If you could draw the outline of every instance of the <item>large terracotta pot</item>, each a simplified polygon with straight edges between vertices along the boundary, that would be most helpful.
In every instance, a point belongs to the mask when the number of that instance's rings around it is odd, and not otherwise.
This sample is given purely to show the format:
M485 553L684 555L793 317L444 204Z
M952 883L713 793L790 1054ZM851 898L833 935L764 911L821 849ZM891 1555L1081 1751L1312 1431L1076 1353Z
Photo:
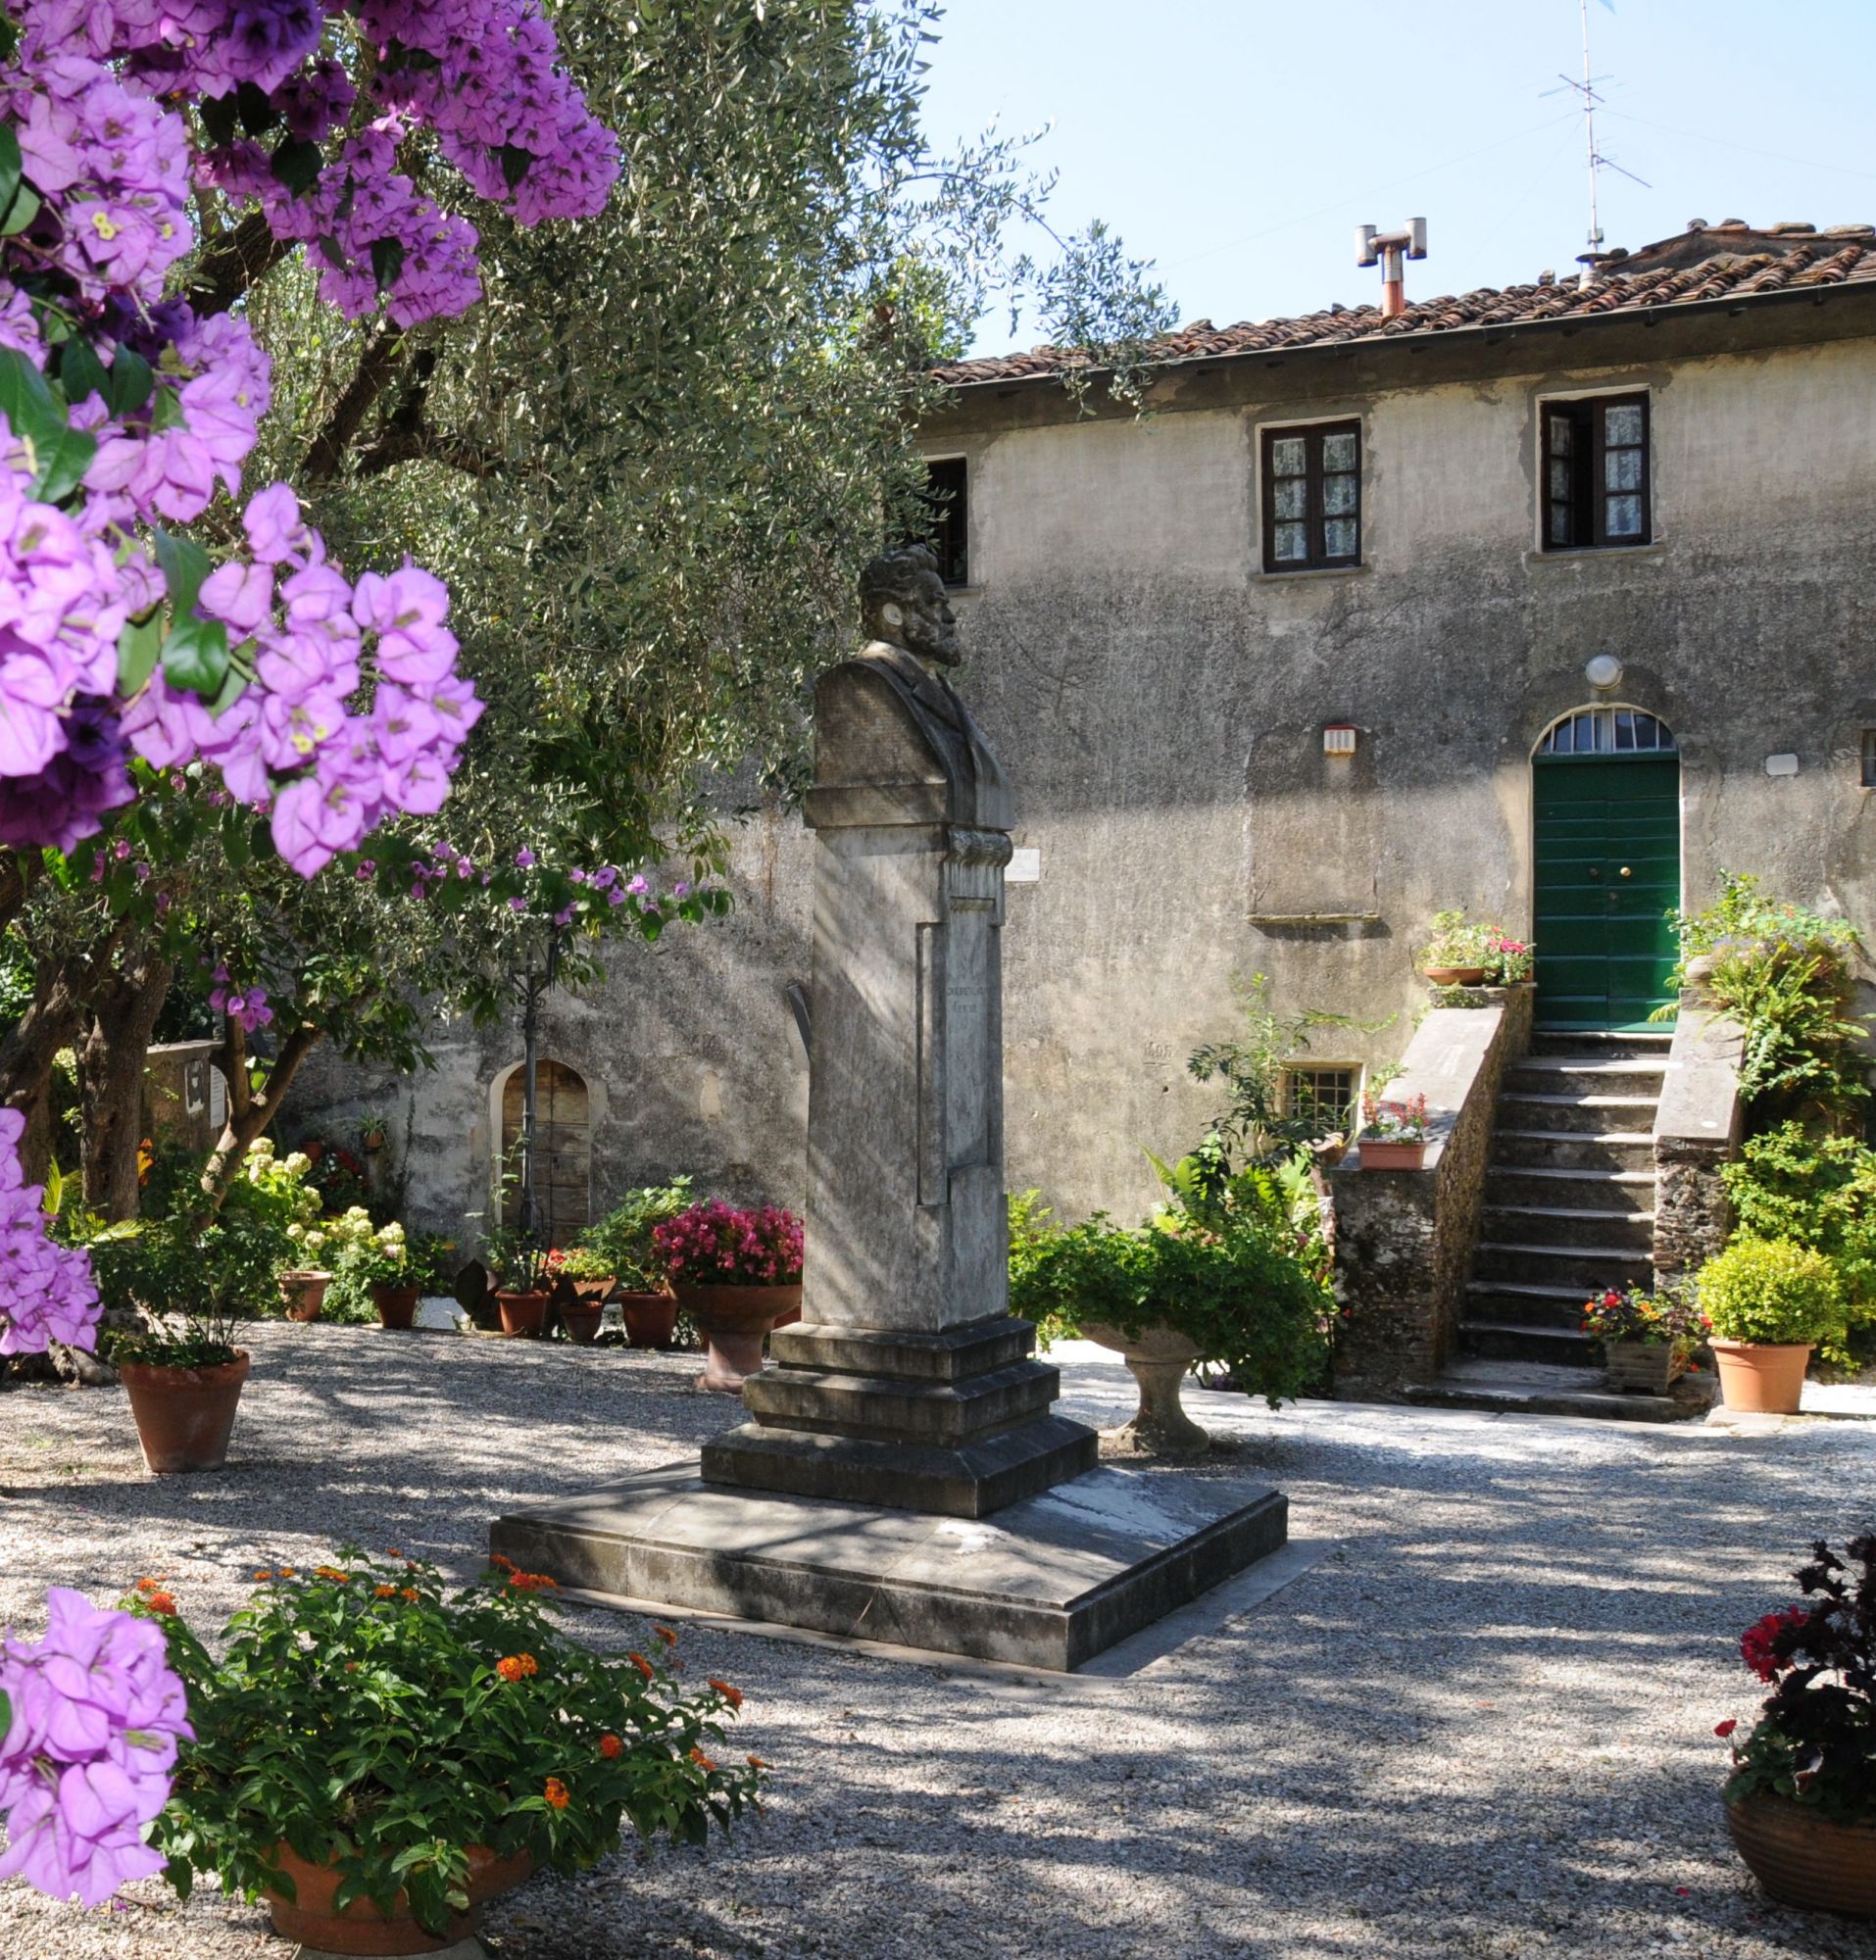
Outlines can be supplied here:
M1151 1326L1132 1336L1104 1323L1083 1323L1080 1330L1084 1338L1121 1354L1139 1389L1140 1402L1135 1415L1117 1431L1105 1433L1109 1446L1128 1454L1193 1456L1209 1450L1210 1438L1185 1411L1180 1400L1181 1382L1194 1362L1204 1358L1202 1349L1182 1335L1163 1325Z
M1798 1414L1804 1377L1812 1349L1810 1344L1765 1344L1731 1341L1714 1337L1708 1341L1716 1359L1725 1409L1743 1413Z
M1861 1917L1876 1917L1876 1823L1846 1825L1825 1817L1815 1807L1773 1792L1758 1792L1726 1807L1727 1825L1743 1861L1772 1896L1790 1905Z
M397 1286L378 1284L369 1289L381 1324L385 1329L406 1330L413 1328L420 1289L416 1286Z
M677 1299L671 1294L628 1293L618 1295L629 1346L641 1349L658 1348L667 1346L674 1337L677 1309Z
M250 1354L238 1349L234 1361L211 1367L183 1368L129 1362L121 1363L119 1371L128 1399L147 1467L154 1475L219 1470L223 1466L241 1391L250 1371Z
M370 1898L353 1899L341 1911L333 1908L340 1878L336 1867L310 1865L282 1842L275 1846L275 1867L293 1881L295 1898L290 1902L272 1889L265 1892L274 1931L284 1938L299 1940L309 1950L355 1956L403 1956L434 1953L472 1936L479 1923L482 1903L523 1882L533 1870L533 1855L525 1850L505 1859L481 1845L469 1847L468 1911L450 1914L443 1936L432 1936L416 1923L404 1892L396 1893L388 1919Z
M1359 1166L1362 1171L1405 1170L1421 1170L1424 1166L1426 1146L1424 1141L1391 1141L1369 1138L1358 1141Z
M495 1293L502 1333L507 1336L539 1337L544 1331L550 1295L545 1292L499 1292Z
M283 1271L276 1275L276 1281L284 1305L287 1318L300 1322L311 1322L319 1316L326 1291L333 1277L329 1271L311 1269Z
M745 1378L763 1369L763 1340L779 1318L800 1309L802 1286L699 1286L679 1282L675 1289L677 1306L689 1314L706 1339L708 1351L705 1372L696 1380L699 1389L729 1395L740 1395Z

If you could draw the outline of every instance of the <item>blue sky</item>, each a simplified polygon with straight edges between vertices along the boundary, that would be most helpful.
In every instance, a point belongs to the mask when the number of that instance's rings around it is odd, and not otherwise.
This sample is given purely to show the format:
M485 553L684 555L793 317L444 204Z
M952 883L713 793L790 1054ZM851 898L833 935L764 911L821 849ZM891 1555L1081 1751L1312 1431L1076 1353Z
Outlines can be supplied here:
M998 119L1007 129L1055 124L1039 153L1061 172L1053 218L1064 229L1104 217L1139 255L1154 258L1182 318L1255 319L1374 298L1379 275L1354 266L1353 227L1428 218L1430 259L1407 270L1410 298L1525 281L1547 267L1573 275L1588 224L1581 119L1557 74L1581 73L1577 0L950 0L931 73L926 123L941 144ZM1876 0L1616 0L1615 11L1591 0L1594 72L1607 74L1598 146L1650 184L1603 172L1603 225L1608 243L1632 248L1683 229L1689 220L1876 221L1876 157L1864 79L1876 66ZM999 314L981 325L979 347L993 351L1036 337Z

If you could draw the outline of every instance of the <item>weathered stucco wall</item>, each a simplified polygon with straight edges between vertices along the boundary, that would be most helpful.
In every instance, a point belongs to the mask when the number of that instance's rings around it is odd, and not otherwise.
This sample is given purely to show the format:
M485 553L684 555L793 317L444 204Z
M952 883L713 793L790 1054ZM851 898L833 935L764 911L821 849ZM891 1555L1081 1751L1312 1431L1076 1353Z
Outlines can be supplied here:
M1233 1031L1232 975L1268 972L1278 1004L1396 1018L1386 1031L1317 1044L1323 1062L1399 1056L1424 1000L1410 957L1435 908L1462 904L1516 930L1530 923L1529 751L1552 718L1592 699L1584 662L1612 652L1626 671L1608 697L1664 716L1683 746L1685 892L1703 902L1724 866L1755 869L1788 894L1876 924L1876 801L1858 783L1857 731L1876 722L1868 566L1876 553L1876 340L1688 354L1673 323L1593 330L1475 353L1397 347L1309 361L1250 361L1168 381L1153 419L1069 419L1056 395L975 389L931 435L932 452L969 458L972 587L955 596L968 662L959 680L1016 787L1016 844L1041 850L1041 881L1010 888L1006 938L1009 1176L1068 1209L1139 1214L1155 1194L1144 1152L1189 1145L1212 1101L1184 1074L1188 1052ZM595 1143L596 1199L638 1177L691 1167L712 1190L787 1199L801 1191L805 1062L781 990L807 974L807 842L796 818L769 814L746 833L736 856L737 916L623 957L594 1000L557 1004L544 1050L606 1084L609 1108ZM1536 551L1538 400L1551 393L1640 388L1652 393L1655 542L1642 549L1546 558ZM1268 577L1259 570L1256 452L1261 423L1362 416L1364 562L1359 570ZM486 1175L488 1081L519 1054L514 1036L450 1035L437 1076L416 1084L409 1174L420 1216L442 1218ZM374 1102L371 1088L325 1069L299 1095L296 1121L320 1128ZM1361 731L1353 760L1322 756L1321 724L1348 719ZM1796 776L1767 777L1765 758L1796 753Z

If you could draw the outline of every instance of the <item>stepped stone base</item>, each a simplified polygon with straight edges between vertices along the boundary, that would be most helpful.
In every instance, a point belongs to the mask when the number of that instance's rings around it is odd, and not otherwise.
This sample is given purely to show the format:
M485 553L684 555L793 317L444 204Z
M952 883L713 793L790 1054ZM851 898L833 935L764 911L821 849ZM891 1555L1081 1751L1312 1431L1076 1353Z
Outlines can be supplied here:
M807 1322L778 1331L771 1339L773 1366L747 1380L743 1394L753 1420L704 1446L701 1476L713 1484L977 1519L1093 1469L1099 1456L1096 1432L1049 1411L1060 1392L1059 1369L1032 1358L1034 1328L1013 1316L999 1316L938 1333L876 1331Z
M490 1529L490 1548L581 1592L1066 1672L1276 1550L1287 1542L1287 1499L1266 1488L1101 1468L1003 1509L990 1523L786 1494L754 1494L706 1484L693 1458L581 1496L502 1517Z

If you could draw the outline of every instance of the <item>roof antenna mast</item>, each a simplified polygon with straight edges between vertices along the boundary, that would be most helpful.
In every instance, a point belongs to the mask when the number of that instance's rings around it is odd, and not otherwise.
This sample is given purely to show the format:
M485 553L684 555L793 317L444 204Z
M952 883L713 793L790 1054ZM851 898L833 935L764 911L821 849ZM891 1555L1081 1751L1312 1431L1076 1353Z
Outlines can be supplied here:
M1598 150L1594 121L1595 109L1604 103L1597 86L1611 77L1592 74L1589 0L1578 0L1581 31L1582 75L1580 80L1565 74L1558 74L1566 89L1578 96L1583 111L1589 186L1589 224L1586 252L1578 257L1583 269L1579 283L1586 287L1593 283L1604 257L1604 236L1599 215L1599 172L1608 167L1645 188L1653 187ZM1602 0L1604 5L1612 7L1612 0Z

